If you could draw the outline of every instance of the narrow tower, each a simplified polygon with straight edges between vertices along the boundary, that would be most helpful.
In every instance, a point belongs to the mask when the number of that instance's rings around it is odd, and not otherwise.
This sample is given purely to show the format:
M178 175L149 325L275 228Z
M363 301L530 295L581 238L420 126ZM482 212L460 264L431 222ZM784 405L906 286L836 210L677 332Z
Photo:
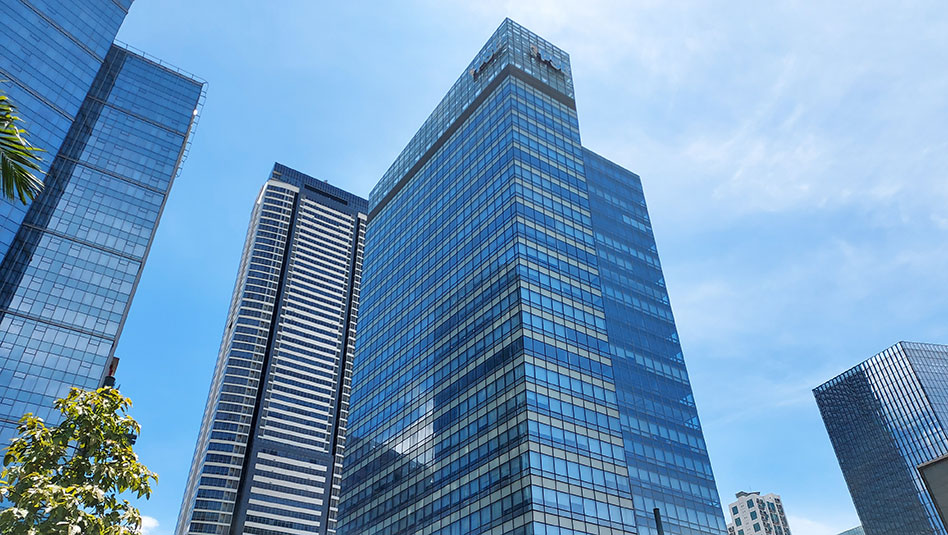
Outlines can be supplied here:
M276 163L254 206L235 288L177 526L176 534L334 534L349 389L349 378L359 295L366 200Z

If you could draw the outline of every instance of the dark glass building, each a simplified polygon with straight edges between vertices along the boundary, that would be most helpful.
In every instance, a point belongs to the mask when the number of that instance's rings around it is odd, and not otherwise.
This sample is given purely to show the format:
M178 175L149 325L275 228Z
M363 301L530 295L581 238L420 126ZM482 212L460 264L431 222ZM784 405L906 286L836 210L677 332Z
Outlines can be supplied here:
M335 534L352 357L354 346L367 202L340 189L276 163L254 206L233 296L177 526L176 534Z
M66 394L70 387L95 388L115 369L115 348L171 186L183 160L204 91L204 82L111 42L131 2L104 0L65 2L15 0L6 4L0 27L0 77L11 81L1 87L19 107L33 143L44 148L45 190L27 207L0 199L0 445L8 441L20 416L29 411L49 421L59 416L52 407L53 400Z
M339 530L341 534L426 534L605 535L657 533L652 509L659 508L668 535L721 535L726 529L669 303L639 177L582 147L568 54L508 19L499 27L370 194L359 336L355 358Z
M900 342L818 387L814 391L815 397L866 535L943 535L947 533L919 470L920 466L948 454L948 431L944 425L948 420L948 346L906 342Z

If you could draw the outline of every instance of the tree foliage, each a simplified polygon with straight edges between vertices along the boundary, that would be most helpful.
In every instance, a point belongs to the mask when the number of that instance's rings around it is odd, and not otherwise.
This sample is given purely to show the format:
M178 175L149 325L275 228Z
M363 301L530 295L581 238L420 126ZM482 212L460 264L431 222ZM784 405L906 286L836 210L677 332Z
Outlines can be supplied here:
M26 131L18 126L22 122L16 114L16 108L7 96L0 92L0 193L11 200L18 198L24 204L33 199L43 189L43 182L33 172L40 172L38 152L43 152L38 148L34 147L25 139Z
M140 463L132 447L141 426L125 413L132 403L115 389L106 387L91 392L73 388L67 397L56 401L55 406L63 415L62 424L47 427L41 419L27 413L20 421L17 437L13 439L3 459L4 468L0 480L0 505L8 507L0 512L0 533L14 535L128 535L141 533L141 517L139 511L118 495L125 493L148 498L151 492L151 481L157 481L157 476Z

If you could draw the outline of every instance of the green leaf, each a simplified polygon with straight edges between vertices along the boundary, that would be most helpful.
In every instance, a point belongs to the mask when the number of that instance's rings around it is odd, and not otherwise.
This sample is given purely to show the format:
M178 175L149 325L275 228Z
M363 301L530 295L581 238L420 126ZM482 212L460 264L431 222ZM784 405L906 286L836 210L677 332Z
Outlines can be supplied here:
M123 491L130 491L140 497L150 497L152 483L158 477L139 462L127 437L128 429L140 430L136 421L124 413L132 404L115 389L105 388L94 391L86 391L73 388L65 398L56 401L55 406L62 414L61 424L48 428L42 420L28 414L21 418L17 436L11 443L4 457L5 465L0 482L0 505L0 518L0 533L46 534L83 533L101 534L138 533L140 525L140 513L125 500L118 500ZM132 526L132 531L122 526Z

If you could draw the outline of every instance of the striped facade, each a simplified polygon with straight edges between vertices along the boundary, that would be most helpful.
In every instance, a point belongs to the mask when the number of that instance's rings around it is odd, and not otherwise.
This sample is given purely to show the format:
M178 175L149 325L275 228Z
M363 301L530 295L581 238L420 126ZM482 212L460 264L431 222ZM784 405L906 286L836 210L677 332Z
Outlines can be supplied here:
M254 207L226 326L193 461L176 533L251 534L334 534L341 466L358 298L366 201L277 163Z

